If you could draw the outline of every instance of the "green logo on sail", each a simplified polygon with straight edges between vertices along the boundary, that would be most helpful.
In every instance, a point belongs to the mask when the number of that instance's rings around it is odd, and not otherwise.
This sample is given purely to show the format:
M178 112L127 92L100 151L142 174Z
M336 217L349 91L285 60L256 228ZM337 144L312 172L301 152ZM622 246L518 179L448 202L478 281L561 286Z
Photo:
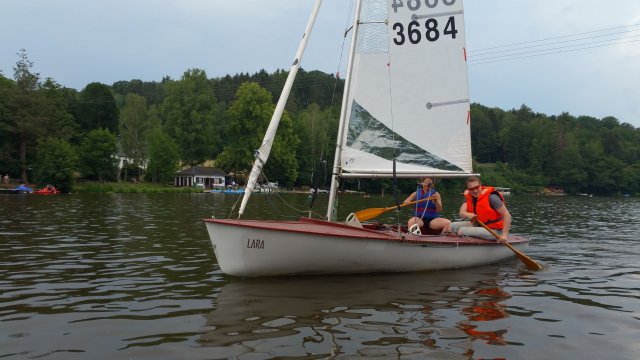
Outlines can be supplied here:
M421 148L394 132L374 117L358 103L354 101L350 117L347 138L347 146L372 154L391 161L395 157L397 161L408 164L423 166L444 170L457 171L462 171L461 168Z

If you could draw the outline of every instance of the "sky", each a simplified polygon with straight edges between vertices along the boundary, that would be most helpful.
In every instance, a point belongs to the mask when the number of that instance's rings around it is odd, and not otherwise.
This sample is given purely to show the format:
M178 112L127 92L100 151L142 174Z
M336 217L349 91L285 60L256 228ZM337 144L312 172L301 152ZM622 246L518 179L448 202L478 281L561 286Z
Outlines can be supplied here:
M39 73L42 79L49 77L64 86L80 90L93 81L109 85L121 80L160 81L165 75L178 80L188 68L203 69L211 77L289 68L316 0L0 0L0 70L4 76L12 78L18 52L24 48L34 65L31 71ZM611 116L640 128L640 0L464 0L464 11L471 101L508 110L525 104L535 112L554 116L566 111L575 116L586 115L598 118ZM351 22L350 0L324 0L302 61L303 69L343 74L347 64L343 33Z

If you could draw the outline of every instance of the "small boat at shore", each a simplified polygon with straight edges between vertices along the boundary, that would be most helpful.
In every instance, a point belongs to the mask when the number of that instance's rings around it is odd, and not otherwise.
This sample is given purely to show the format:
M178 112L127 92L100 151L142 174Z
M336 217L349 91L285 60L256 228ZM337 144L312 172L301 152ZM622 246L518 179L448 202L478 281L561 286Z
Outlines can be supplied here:
M0 190L0 194L28 194L33 193L33 189L30 187L23 184L20 185L14 188L1 188Z
M41 189L35 190L34 189L33 194L42 195L54 195L62 193L56 188L50 185L47 186Z
M240 194L244 193L244 188L224 188L220 189L217 189L207 190L204 192L212 193L216 193L235 194Z
M21 194L28 194L29 192L25 190L14 188L9 189L3 188L4 189L0 189L0 194L8 194L12 195Z

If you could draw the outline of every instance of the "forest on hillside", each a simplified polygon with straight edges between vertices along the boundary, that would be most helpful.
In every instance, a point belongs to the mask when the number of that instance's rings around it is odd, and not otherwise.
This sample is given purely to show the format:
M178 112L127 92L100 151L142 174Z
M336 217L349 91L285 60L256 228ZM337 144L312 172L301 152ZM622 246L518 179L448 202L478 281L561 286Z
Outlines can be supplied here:
M11 79L0 71L0 173L32 183L50 183L69 191L76 180L81 180L170 182L177 170L184 166L210 163L239 179L250 170L255 150L259 147L287 75L287 71L245 73L210 79L202 69L187 69L180 79L164 78L160 81L123 80L110 85L94 82L79 90L63 87L51 78L40 79L25 51L20 51ZM601 119L585 116L576 117L566 113L556 116L537 113L523 104L519 109L505 110L472 103L471 110L472 148L476 170L481 173L485 182L522 191L539 191L542 187L557 186L570 193L606 194L640 194L640 129L611 117ZM301 69L294 84L269 160L263 171L266 178L287 187L324 187L328 184L333 158L344 81L331 74ZM391 187L391 180L347 181L344 186L372 192ZM118 154L130 159L123 170L117 170ZM404 181L399 185L408 192L414 185L414 181ZM458 186L444 180L442 186Z

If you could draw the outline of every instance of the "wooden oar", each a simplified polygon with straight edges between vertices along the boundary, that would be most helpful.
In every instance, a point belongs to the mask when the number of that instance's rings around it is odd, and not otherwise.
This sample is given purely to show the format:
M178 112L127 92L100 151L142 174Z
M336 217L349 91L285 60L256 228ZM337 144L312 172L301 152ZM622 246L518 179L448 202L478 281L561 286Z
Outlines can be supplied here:
M354 213L358 220L362 221L366 221L376 217L388 211L395 209L399 207L403 207L415 204L421 202L429 200L433 200L436 198L433 196L427 198L401 205L397 206L392 206L384 208L370 208L358 211L358 212Z
M542 270L542 266L521 252L505 241L506 242L502 242L499 235L485 224L476 218L475 221L488 231L500 242L505 245L514 252L517 257L531 270L534 270L538 271Z

